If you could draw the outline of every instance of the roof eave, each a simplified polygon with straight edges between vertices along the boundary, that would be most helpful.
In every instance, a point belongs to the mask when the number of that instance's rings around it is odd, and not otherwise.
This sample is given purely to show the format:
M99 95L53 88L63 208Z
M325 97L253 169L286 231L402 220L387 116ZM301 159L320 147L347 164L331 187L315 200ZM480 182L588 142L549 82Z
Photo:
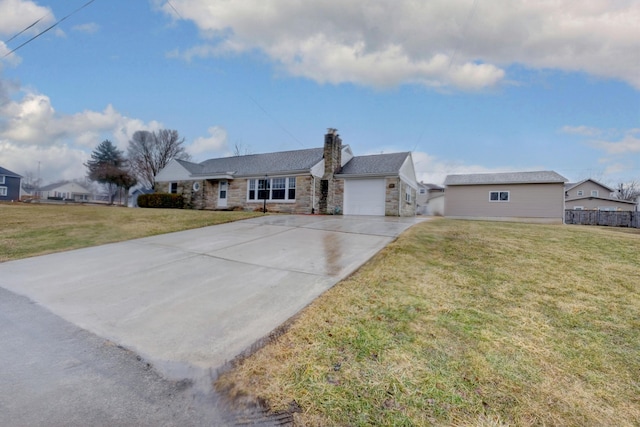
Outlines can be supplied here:
M338 179L353 178L378 178L399 177L399 172L391 172L389 173L368 173L346 174L341 173L333 175Z
M491 182L469 183L447 183L445 182L444 186L470 186L491 185L520 185L543 184L564 184L564 181L536 181L516 182L512 182L506 181L504 182Z

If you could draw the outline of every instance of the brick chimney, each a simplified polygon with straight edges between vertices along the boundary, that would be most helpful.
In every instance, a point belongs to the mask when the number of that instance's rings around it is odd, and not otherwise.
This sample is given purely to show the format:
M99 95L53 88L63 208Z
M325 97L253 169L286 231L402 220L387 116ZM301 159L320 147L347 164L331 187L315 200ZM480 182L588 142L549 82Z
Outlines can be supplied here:
M336 130L338 129L328 128L327 133L325 136L324 148L324 152L323 154L325 162L325 169L323 179L332 179L335 173L339 172L341 165L341 155L342 147L341 140Z

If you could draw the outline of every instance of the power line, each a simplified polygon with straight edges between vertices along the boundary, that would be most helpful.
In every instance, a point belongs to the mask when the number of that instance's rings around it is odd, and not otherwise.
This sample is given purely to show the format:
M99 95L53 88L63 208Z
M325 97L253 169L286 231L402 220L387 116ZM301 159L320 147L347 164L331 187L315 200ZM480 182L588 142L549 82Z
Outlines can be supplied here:
M167 2L173 10L180 18L184 20L183 16L181 15L171 2L172 1L167 0Z
M255 103L257 107L261 110L272 120L286 133L303 148L306 148L304 144L290 132L275 118L264 108L257 102L257 100L247 93L245 91L245 95Z
M96 0L90 0L83 5L72 12L68 14L59 20L49 27L34 36L20 45L4 55L3 54L3 58L10 55L29 43L47 32L52 29L65 20L76 13L88 6ZM27 29L35 25L35 23L28 27ZM27 30L25 28L21 33Z
M7 44L23 33L31 28L37 24L43 19L52 13L50 11L49 13L43 16L16 34L3 43Z

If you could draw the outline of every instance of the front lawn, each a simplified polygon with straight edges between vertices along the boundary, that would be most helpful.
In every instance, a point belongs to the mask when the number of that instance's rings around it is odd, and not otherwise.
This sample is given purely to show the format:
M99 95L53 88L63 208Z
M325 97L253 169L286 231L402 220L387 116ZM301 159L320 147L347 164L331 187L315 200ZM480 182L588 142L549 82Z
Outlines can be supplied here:
M19 203L0 203L0 262L44 254L120 241L218 224L253 217L261 214L250 212L221 212L167 209L134 209L114 206L29 204Z
M250 395L264 400L273 411L301 408L295 415L296 425L341 426L501 425L640 426L640 235L637 231L583 226L555 226L445 220L425 222L411 228L354 275L332 288L301 313L288 331L219 379L216 386L232 398Z

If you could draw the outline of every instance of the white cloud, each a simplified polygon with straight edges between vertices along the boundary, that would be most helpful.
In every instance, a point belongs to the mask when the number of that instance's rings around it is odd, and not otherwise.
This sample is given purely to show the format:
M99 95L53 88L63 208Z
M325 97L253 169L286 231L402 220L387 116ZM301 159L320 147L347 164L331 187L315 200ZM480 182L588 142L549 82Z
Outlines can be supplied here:
M491 168L479 165L470 165L460 161L451 161L443 160L424 152L418 152L414 151L412 154L417 180L420 182L442 185L447 175L454 174L487 173L509 172L523 169L508 166L504 166ZM540 167L532 167L527 170L540 170ZM376 154L382 152L380 150L371 152L368 154ZM392 152L393 150L384 150L384 152Z
M90 34L96 33L100 28L100 27L97 23L91 22L92 23L88 23L72 26L72 30L80 32L82 32Z
M561 128L561 132L564 133L583 136L593 137L601 135L603 132L602 130L594 127L582 126L565 126Z
M221 0L173 0L170 5L166 2L155 1L156 5L175 19L192 20L208 43L182 52L174 51L170 54L188 59L231 52L238 54L256 50L262 52L292 75L303 76L322 83L352 83L382 87L413 83L437 87L451 86L467 90L476 90L497 85L505 80L505 68L514 64L536 69L555 69L584 72L600 77L620 79L640 89L640 2L629 0L592 0L588 2L565 0L534 2L523 0L494 0L490 2L475 2L468 0L434 0L430 2L373 0L302 2L298 0L247 0L240 2Z
M196 138L192 144L186 146L188 152L195 157L193 161L202 161L209 158L222 156L229 153L228 152L227 132L224 128L215 126L208 129L209 137L202 137Z
M77 178L85 175L86 171L83 165L92 150L104 139L111 139L122 151L126 150L129 140L136 130L156 130L163 127L160 123L153 121L148 123L121 115L113 106L109 105L102 111L87 110L71 115L56 112L48 96L32 91L24 91L22 98L10 96L20 90L14 85L9 85L0 78L0 150L3 166L20 173L27 171L35 173L39 161L41 165L41 176L46 182Z
M594 147L602 150L611 155L621 155L633 153L640 153L640 129L633 129L626 132L624 136L619 141L595 140L590 141L589 144Z
M29 26L39 19L42 19L38 24L31 28L28 32L32 34L37 32L42 28L54 22L55 18L50 9L51 8L40 6L34 1L22 0L0 0L0 10L2 10L2 14L0 14L0 34L7 36L12 36Z
M89 155L86 151L75 148L65 144L46 147L33 145L25 146L17 145L5 140L0 140L0 149L3 165L15 172L24 175L29 172L36 176L40 165L40 176L43 180L43 182L48 183L79 178L86 176L86 169L83 164L88 160Z

